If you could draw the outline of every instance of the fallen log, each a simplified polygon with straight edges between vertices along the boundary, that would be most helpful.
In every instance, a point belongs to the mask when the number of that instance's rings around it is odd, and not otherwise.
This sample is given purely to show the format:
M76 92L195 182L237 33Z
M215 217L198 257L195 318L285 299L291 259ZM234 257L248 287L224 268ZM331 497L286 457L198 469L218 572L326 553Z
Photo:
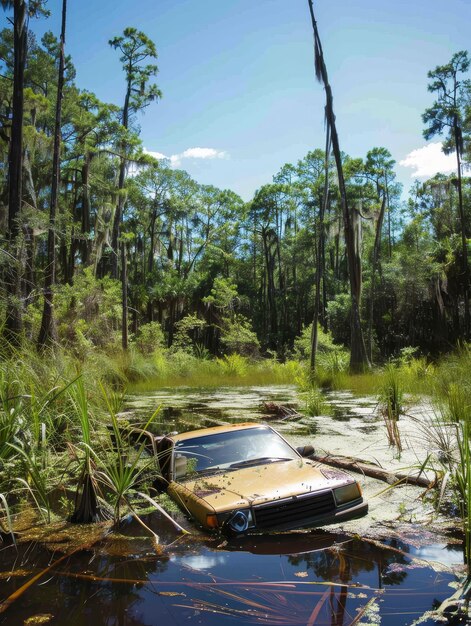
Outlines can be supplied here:
M319 462L328 465L364 474L364 475L392 484L398 483L405 484L410 484L427 488L431 488L435 486L437 482L436 474L432 479L421 471L417 474L409 473L402 471L387 470L376 464L353 458L328 454L324 455L315 454L310 456L311 459Z

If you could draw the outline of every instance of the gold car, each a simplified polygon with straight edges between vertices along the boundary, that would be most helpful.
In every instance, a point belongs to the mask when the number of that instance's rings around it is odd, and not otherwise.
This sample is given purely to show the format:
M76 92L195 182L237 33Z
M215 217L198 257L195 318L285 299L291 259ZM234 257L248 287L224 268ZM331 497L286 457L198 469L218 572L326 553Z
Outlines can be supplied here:
M158 442L158 453L162 475L168 495L186 512L206 529L219 529L225 532L238 534L253 530L277 529L281 530L329 524L365 515L369 506L364 502L359 484L346 473L326 467L300 455L314 452L312 448L295 450L282 436L269 426L249 423L204 429L162 437Z

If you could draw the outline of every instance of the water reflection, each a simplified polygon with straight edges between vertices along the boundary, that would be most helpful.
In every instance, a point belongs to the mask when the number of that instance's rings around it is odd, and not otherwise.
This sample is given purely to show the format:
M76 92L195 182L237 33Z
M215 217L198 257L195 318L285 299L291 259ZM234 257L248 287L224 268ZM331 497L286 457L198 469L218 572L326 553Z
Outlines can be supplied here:
M215 569L217 567L224 567L227 565L228 555L220 554L202 554L198 555L183 556L179 558L179 563L184 566L187 566L195 570L203 570L203 571ZM178 557L174 557L174 560L178 560Z
M449 584L455 578L450 574L438 574L421 562L414 561L416 550L396 540L381 545L340 534L316 531L253 536L227 542L219 537L197 536L178 538L169 528L165 532L165 541L172 544L161 552L142 533L142 529L134 522L128 522L117 537L105 539L91 549L76 554L52 569L34 584L4 614L0 613L0 624L21 624L29 617L46 611L54 616L49 623L72 626L99 625L205 624L219 626L232 623L277 625L324 624L331 626L347 626L359 623L371 623L372 616L383 625L405 626L451 594ZM27 569L22 576L2 581L0 588L1 599L5 598L57 557L35 545L21 547L18 555L13 548L4 549L0 554L5 569L22 566ZM146 517L147 524L164 528L156 514ZM432 551L419 556L433 556Z

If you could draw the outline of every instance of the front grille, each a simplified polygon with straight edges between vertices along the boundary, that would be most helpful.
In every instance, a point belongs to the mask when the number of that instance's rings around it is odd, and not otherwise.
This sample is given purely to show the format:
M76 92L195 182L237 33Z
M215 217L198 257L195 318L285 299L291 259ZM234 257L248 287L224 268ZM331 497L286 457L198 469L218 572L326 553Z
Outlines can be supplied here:
M304 494L300 496L295 496L266 504L259 505L254 507L255 520L257 528L271 528L288 524L296 523L329 513L335 509L335 503L332 491L328 490L320 493L310 494Z

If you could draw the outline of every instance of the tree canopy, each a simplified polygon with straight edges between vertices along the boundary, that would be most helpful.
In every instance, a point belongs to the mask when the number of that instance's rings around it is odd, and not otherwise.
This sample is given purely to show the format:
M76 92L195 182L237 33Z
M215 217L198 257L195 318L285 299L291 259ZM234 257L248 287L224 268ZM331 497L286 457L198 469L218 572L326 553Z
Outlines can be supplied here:
M158 324L160 341L176 347L186 340L193 350L216 355L233 352L287 358L315 318L336 343L351 347L356 342L356 361L361 361L358 340L350 334L352 315L365 339L366 358L376 362L389 358L408 345L433 354L450 348L469 333L469 260L471 185L466 169L470 164L471 95L468 52L463 51L429 73L429 90L436 99L423 114L425 138L444 137L444 150L457 154L457 172L414 183L406 200L396 180L395 162L386 146L372 146L364 156L342 154L338 145L331 155L333 125L324 146L314 148L296 163L287 163L245 203L234 191L203 185L165 159L157 160L144 152L136 117L163 96L155 83L157 47L145 34L131 27L108 41L118 53L124 76L123 102L106 104L77 82L71 58L63 56L63 83L58 82L61 40L49 32L39 42L29 29L27 48L11 27L0 32L0 224L2 243L0 262L1 312L9 340L25 335L35 340L39 333L43 289L53 289L58 341L75 347L86 338L99 345L106 339L95 331L95 316L110 316L106 341L118 347L124 325L134 339L147 324ZM60 144L56 215L50 221L50 201L53 182L52 157L57 136ZM40 3L20 3L25 13L16 17L27 26L28 15L39 15ZM48 278L52 257L46 241L52 228L56 269L53 283ZM107 311L95 289L107 290ZM75 331L66 321L80 316ZM61 102L61 117L56 116L58 96ZM323 77L319 45L318 68ZM11 3L1 3L10 12Z

